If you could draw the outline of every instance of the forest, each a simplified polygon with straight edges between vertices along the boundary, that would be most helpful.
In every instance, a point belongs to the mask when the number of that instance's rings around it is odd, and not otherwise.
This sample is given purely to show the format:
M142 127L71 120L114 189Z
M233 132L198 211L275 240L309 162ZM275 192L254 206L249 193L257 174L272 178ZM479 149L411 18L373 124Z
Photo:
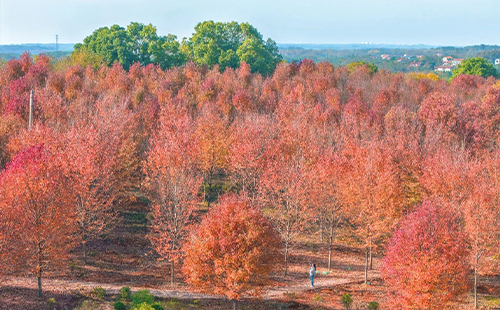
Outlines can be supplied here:
M495 60L500 58L500 46L496 45L482 45L459 47L452 47L410 46L373 45L367 44L330 46L298 45L289 44L285 45L278 45L280 49L280 53L286 61L290 62L297 61L304 59L311 59L317 62L327 61L337 66L345 66L352 62L359 61L369 62L374 64L378 67L393 72L433 72L435 67L442 63L442 57L449 55L458 58L469 58L478 57L485 58L488 62L493 64ZM380 55L388 55L391 59L382 59ZM496 69L500 69L497 64Z
M343 264L338 255L357 257L358 288L380 287L383 293L356 309L398 309L454 309L492 306L482 287L498 287L500 196L500 82L494 77L460 74L448 82L431 73L392 73L386 70L373 70L366 64L345 67L309 60L293 63L275 62L275 70L253 59L262 72L243 61L236 66L187 60L185 64L173 67L149 63L82 64L82 56L56 61L47 56L25 54L0 65L0 270L5 282L21 277L36 284L37 298L44 299L44 282L53 279L83 279L106 281L96 276L112 267L95 263L109 254L122 263L114 272L126 274L128 268L139 268L134 278L150 269L162 271L155 283L223 297L234 303L262 294L279 283L298 279L301 270L307 281L308 262L321 261L322 279L338 276ZM108 249L128 243L124 234L116 237L126 221L144 223L134 227L141 257L127 265L128 256ZM352 309L351 291L329 303L324 290L309 297L310 309ZM115 309L160 309L166 305L150 306L146 298L129 302L125 288L123 300L115 302ZM279 298L302 298L285 291ZM311 250L307 259L300 261L305 247Z

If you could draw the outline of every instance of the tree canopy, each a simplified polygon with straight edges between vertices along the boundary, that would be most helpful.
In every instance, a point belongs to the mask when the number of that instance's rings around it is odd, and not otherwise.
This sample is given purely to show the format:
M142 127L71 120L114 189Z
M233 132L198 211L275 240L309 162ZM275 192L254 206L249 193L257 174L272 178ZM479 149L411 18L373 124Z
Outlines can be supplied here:
M160 65L163 69L183 65L187 61L193 61L200 65L205 65L211 68L218 64L221 70L228 68L238 68L241 62L245 62L250 65L252 72L270 76L277 64L282 61L275 41L271 39L264 40L262 36L257 29L248 23L231 22L227 23L206 21L196 24L194 33L190 39L184 38L181 46L175 35L158 36L156 27L151 24L146 25L135 22L130 23L126 28L116 25L109 27L101 27L85 38L83 43L76 44L71 58L86 59L102 58L102 61L108 65L115 63L120 63L127 69L135 62L145 65L151 64Z
M154 64L160 65L163 69L183 64L184 58L180 51L180 45L175 35L169 34L165 36L159 36L156 31L156 27L151 24L147 25L141 23L133 22L125 29L116 24L110 27L101 27L85 38L82 44L76 44L73 55L83 52L93 55L101 56L105 64L110 65L117 62L121 64L128 69L133 62L138 62L143 65Z
M234 68L238 67L240 62L247 62L251 67L252 72L256 72L267 75L273 72L277 64L283 60L278 51L276 42L271 39L264 40L262 36L257 29L248 23L243 23L231 22L227 23L207 21L196 24L195 32L191 38L183 41L183 50L190 59L201 65L206 65L212 67L218 63L222 70L228 67Z
M487 77L492 76L496 77L498 73L495 68L492 64L488 63L486 59L478 57L466 59L461 63L457 66L457 68L452 71L452 79L462 74L472 75L476 75L481 76L486 78Z

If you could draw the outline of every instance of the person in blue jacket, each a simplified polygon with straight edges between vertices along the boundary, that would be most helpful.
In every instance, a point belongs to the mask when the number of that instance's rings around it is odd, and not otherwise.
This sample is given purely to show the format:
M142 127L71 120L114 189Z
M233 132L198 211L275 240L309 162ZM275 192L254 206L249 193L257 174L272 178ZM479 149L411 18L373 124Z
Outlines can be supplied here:
M314 289L314 278L316 274L316 264L311 264L310 262L310 268L309 272L311 283L311 285Z

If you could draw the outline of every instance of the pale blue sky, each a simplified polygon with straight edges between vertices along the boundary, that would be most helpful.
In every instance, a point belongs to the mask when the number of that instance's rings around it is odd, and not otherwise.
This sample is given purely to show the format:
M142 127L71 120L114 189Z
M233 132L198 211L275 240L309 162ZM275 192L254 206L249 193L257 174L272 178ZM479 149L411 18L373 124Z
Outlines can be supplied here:
M354 43L367 42L393 44L468 45L479 44L500 44L500 0L350 0L346 1L326 0L176 0L133 1L129 0L0 0L0 44L37 43L53 43L58 33L60 43L78 43L98 27L116 24L126 26L132 21L151 23L156 26L160 35L171 33L181 38L190 36L196 23L204 20L250 22L266 37L270 37L279 43Z

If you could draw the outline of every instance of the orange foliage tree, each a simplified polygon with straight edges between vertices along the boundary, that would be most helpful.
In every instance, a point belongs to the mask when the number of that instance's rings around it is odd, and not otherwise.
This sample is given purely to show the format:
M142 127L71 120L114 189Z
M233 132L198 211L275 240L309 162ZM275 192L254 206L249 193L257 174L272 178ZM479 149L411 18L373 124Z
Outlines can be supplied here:
M60 162L51 147L45 144L39 144L19 151L0 176L0 227L2 231L0 237L4 237L0 242L2 272L9 271L17 273L25 273L27 268L34 273L38 280L38 289L39 297L43 297L42 284L42 276L48 271L58 269L66 259L74 241L73 234L75 230L73 204L71 200L70 189L66 187L67 183L60 166Z
M116 213L113 208L113 202L115 198L115 183L113 171L115 160L114 154L115 150L112 143L107 143L109 137L103 138L96 127L92 125L88 125L74 128L66 134L66 148L63 154L66 174L71 182L75 205L76 223L78 230L78 235L82 245L84 263L87 264L87 254L88 242L105 231L116 217Z
M280 256L280 240L272 226L260 210L251 204L247 198L242 196L226 196L221 198L219 204L211 209L198 228L194 230L183 249L186 254L182 270L187 283L207 292L224 295L233 300L236 309L236 302L244 293L249 292L258 293L259 286L267 282L269 274L275 268Z
M199 166L204 175L204 181L206 181L208 193L205 193L206 197L205 198L209 208L213 198L212 196L214 176L219 172L226 168L228 163L229 147L229 135L224 121L212 109L207 108L198 120L198 126L196 132L200 145L198 155L198 160Z
M362 243L366 251L365 270L365 283L367 283L370 258L372 250L377 241L381 241L390 234L402 211L401 209L404 203L400 182L393 165L390 150L385 149L379 142L368 142L364 145L347 145L343 152L343 176L340 180L339 190L342 203L349 208L349 219L355 226L355 233Z
M192 120L183 109L177 111L173 108L167 108L167 112L162 114L158 133L151 138L151 147L145 167L145 179L143 183L150 195L153 207L149 238L154 248L161 258L168 260L171 264L171 284L174 285L174 263L181 257L181 248L188 233L190 225L194 218L199 191L202 181L202 176L196 166L197 141L194 135L194 126Z
M399 227L395 232L388 247L381 271L383 279L388 287L389 309L451 309L450 303L466 293L468 287L469 261L468 238L460 222L461 220L449 206L426 201L414 212L410 214L400 223Z

